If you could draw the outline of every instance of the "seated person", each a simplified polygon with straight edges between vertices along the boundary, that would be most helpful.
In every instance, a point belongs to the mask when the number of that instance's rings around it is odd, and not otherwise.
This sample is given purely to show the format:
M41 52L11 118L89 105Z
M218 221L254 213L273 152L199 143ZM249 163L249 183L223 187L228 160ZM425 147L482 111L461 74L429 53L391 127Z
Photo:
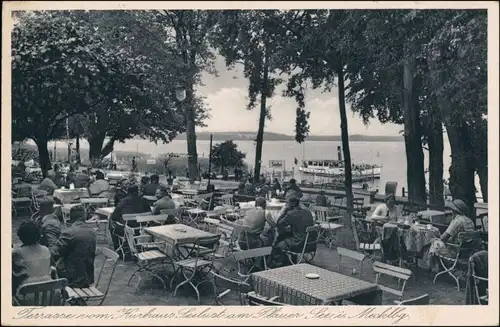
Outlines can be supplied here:
M368 220L371 218L380 219L387 219L388 223L389 222L397 223L398 218L402 216L402 207L396 204L395 196L392 194L386 195L385 203L378 205L372 214L372 215Z
M47 196L48 195L52 196L54 192L58 187L55 183L53 179L55 178L55 173L52 169L47 172L46 178L43 179L38 188L40 190L47 192Z
M265 184L260 187L260 196L265 197L267 197L272 190L271 183L270 181L266 181Z
M302 198L303 194L300 188L296 183L296 180L292 178L289 183L291 184L286 188L285 192L285 196L290 192L295 192L299 199Z
M69 189L71 184L74 183L76 176L75 169L74 165L70 164L68 173L66 175L66 183L65 187Z
M38 225L40 229L41 236L40 240L40 244L46 246L52 252L57 248L60 235L61 234L62 226L60 219L54 214L54 210L53 206L54 204L53 200L49 199L43 199L40 203L40 211L39 213L40 217L38 221Z
M279 182L277 178L274 178L271 192L272 192L271 196L273 197L277 197L278 196L278 192L281 192L282 190L281 184Z
M124 235L124 228L120 225L125 225L125 221L123 219L123 214L129 214L151 212L151 209L148 204L139 194L139 188L137 185L133 185L128 188L127 196L120 200L110 217L111 222L109 225L111 235L115 251L119 248L118 238L117 235L122 236ZM139 226L135 220L130 220L126 222L128 226L133 228ZM121 250L119 254L121 257Z
M288 260L285 256L285 251L301 252L303 248L307 233L306 232L307 227L312 226L315 224L312 214L310 210L300 205L300 200L294 192L293 195L289 196L287 200L287 209L283 217L279 218L276 224L278 236L273 245L273 252L274 264L279 265L286 264ZM312 243L306 248L306 252L312 252L316 250L316 243ZM312 240L316 240L317 235L310 235Z
M260 236L264 230L266 221L268 221L270 225L275 225L275 223L269 215L267 215L265 210L266 206L266 201L263 197L258 197L255 201L255 207L247 210L245 214L238 222L245 226L249 227L251 231L245 233L240 238L239 242L240 248L244 250L249 249L261 247L263 246L263 240ZM246 243L248 238L248 244Z
M328 207L328 200L325 194L325 191L321 190L315 200L315 204L318 206Z
M159 199L154 204L153 214L156 215L160 214L162 210L175 209L176 205L169 194L167 188L163 186L160 186L156 191L156 197ZM165 224L175 224L176 220L174 216L169 215Z
M94 226L85 222L87 215L83 206L76 206L71 208L69 215L72 225L61 233L58 244L53 253L54 260L57 262L56 266L59 278L68 278L68 284L70 287L87 288L94 283L94 263L96 252L96 233Z
M152 176L151 174L150 182L143 187L143 196L155 196L156 194L156 192L159 186L159 177L157 174L153 174Z
M16 246L12 248L12 291L17 300L20 305L29 305L34 303L34 297L21 297L18 293L19 287L28 283L34 283L48 281L52 280L51 273L51 255L49 249L45 246L39 244L40 236L39 229L36 223L32 219L22 223L18 229L17 234L22 244L21 246Z
M56 165L55 163L54 168L55 175L54 179L54 183L58 186L58 188L65 186L66 182L65 178L63 173L61 172L60 167L57 163Z
M450 223L447 229L441 236L439 240L441 244L437 246L438 248L436 252L440 255L453 258L456 256L456 248L452 247L446 247L444 243L450 243L458 245L462 240L458 239L458 234L462 232L475 232L475 227L474 223L471 219L467 217L469 210L468 206L460 199L457 199L447 206L453 211L453 219Z
M140 180L139 186L140 192L141 195L145 195L144 192L144 187L150 183L150 177L148 176L142 176Z
M91 198L92 196L103 197L109 197L109 191L110 187L109 182L105 180L105 176L104 175L101 171L97 171L96 174L96 179L89 187L89 191Z
M82 170L81 172L77 172L75 175L74 181L73 183L75 188L85 188L89 187L90 183L91 180L89 175L88 174L87 170Z
M241 181L238 185L238 194L242 194L241 195L245 194L245 182Z
M244 185L244 194L247 195L254 195L254 187L251 179L248 179L246 183Z

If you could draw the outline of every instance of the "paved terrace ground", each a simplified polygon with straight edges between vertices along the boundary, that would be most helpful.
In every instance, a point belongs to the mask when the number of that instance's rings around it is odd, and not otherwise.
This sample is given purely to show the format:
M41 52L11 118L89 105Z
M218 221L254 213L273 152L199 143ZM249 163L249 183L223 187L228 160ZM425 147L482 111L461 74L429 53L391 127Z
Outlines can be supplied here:
M183 289L174 297L172 291L162 291L156 281L144 278L136 294L135 289L136 278L130 287L126 285L129 278L135 269L135 263L119 261L115 273L108 296L103 304L109 306L115 305L119 306L158 305L176 306L185 305L197 305L196 296L192 290L187 287ZM461 291L457 290L456 286L442 275L436 284L432 284L433 275L421 270L416 270L416 281L410 280L405 291L405 299L428 293L430 297L430 303L437 305L460 305L465 303L465 286L462 282ZM311 264L337 272L337 255L334 248L331 252L321 243ZM212 287L208 285L201 290L201 305L215 305ZM344 274L349 275L357 264L348 258L343 258L340 272ZM373 282L375 278L371 265L367 262L364 266L362 279ZM12 229L13 244L19 243L16 233L17 229L21 222L30 219L26 217L13 220ZM224 305L239 305L236 294L232 292L224 298ZM345 230L338 235L340 244L350 243L350 231ZM383 304L392 304L394 298L384 293ZM396 286L396 281L382 279L383 284ZM227 267L232 267L231 262L226 261L218 263ZM109 246L107 242L99 241L97 246ZM100 266L100 257L96 262L96 267Z

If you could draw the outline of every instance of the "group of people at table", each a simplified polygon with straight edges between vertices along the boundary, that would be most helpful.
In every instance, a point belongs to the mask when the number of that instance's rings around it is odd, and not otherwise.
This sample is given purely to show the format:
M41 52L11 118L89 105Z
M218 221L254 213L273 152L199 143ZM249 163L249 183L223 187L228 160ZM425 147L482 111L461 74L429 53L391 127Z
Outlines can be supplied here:
M12 252L13 276L13 289L15 293L22 284L44 281L53 278L56 271L59 278L67 278L70 287L86 288L94 282L94 261L97 241L96 232L93 225L86 223L88 216L84 207L78 205L71 207L69 214L69 227L65 229L61 218L54 213L54 200L50 197L63 183L54 171L50 171L38 188L47 192L47 196L39 201L40 209L36 219L21 223L17 232L21 245L13 246ZM316 224L313 215L308 207L301 202L302 192L294 180L290 180L290 185L284 192L286 202L276 219L266 209L268 203L264 197L258 196L255 201L255 207L247 209L238 221L248 227L248 232L239 241L242 249L272 246L273 250L269 262L271 267L279 267L287 264L286 251L301 252L305 242L308 227ZM98 170L94 180L85 172L67 176L64 185L71 183L76 187L88 187L90 194L102 197L114 197L115 208L110 217L110 230L115 250L119 247L116 236L124 233L124 224L123 215L152 211L155 215L166 209L174 209L177 205L172 199L167 187L159 184L159 177L153 174L148 181L142 180L140 184L130 182L126 192L110 192L111 188L103 173ZM434 247L438 251L447 251L446 247L441 244L457 242L457 237L460 232L474 230L474 223L467 217L468 207L462 200L455 200L449 205L455 216ZM395 203L395 195L389 195L384 203L378 206L368 220L381 219L386 222L396 222L402 215L402 208ZM316 205L327 206L328 201L323 191L316 198ZM156 196L157 200L152 205L143 196ZM311 243L308 253L316 250L316 243ZM176 223L175 217L171 217L164 224ZM127 221L127 226L134 227L134 221ZM316 239L316 235L310 235L311 239ZM273 193L279 191L276 185L274 191Z
M440 237L433 240L430 245L430 254L437 254L449 257L454 257L455 253L452 253L456 247L447 247L445 243L459 244L461 240L459 240L459 234L463 232L475 232L475 225L472 219L468 217L470 210L463 200L456 199L446 205L450 210L451 208L453 218L445 231ZM403 209L401 205L396 204L396 198L392 193L386 196L385 202L377 206L370 217L367 218L368 221L376 221L384 223L395 224L400 223L403 216Z
M65 225L62 218L54 208L54 198L50 196L58 189L55 172L50 171L39 187L48 194L39 200L39 211L37 217L21 224L17 232L21 244L13 245L12 254L13 295L17 295L17 291L23 284L46 281L55 278L67 278L69 287L86 288L94 283L94 263L97 245L97 233L93 224L87 223L88 215L83 205L72 205L69 211L68 220ZM240 218L240 222L250 227L247 237L241 239L248 239L248 244L241 244L244 249L270 245L275 248L273 261L275 266L284 263L283 251L301 248L305 238L305 231L308 226L314 225L314 220L310 210L299 202L303 194L294 182L286 191L287 202L276 221L266 212L266 200L260 196L256 199L254 208L247 210L244 216ZM114 196L115 209L110 216L109 226L115 250L119 247L117 236L124 234L123 214L143 213L149 211L158 215L162 210L176 208L176 204L172 199L167 187L160 185L158 176L154 174L146 184L144 179L140 185L131 183L125 192L110 192L110 187L102 172L98 171L93 182L91 177L68 179L77 187L87 186L90 194ZM158 199L152 205L143 196L154 196ZM176 223L175 217L168 218L165 224ZM128 220L126 225L133 227L135 222ZM267 222L270 227L267 231L264 227ZM76 180L85 182L78 184Z

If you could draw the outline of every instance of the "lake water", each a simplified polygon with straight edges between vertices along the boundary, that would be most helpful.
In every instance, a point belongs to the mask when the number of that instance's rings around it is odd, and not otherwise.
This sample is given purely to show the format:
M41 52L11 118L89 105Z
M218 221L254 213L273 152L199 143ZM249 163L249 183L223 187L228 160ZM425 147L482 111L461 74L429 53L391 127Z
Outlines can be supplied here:
M379 185L384 185L388 181L398 181L398 189L397 194L401 194L402 187L406 188L406 159L404 142L350 142L351 156L353 163L368 163L379 164L383 166ZM297 173L299 167L293 165L296 157L300 163L304 159L337 159L337 146L341 145L340 142L310 141L302 145L292 141L269 141L263 143L262 166L269 166L269 160L285 160L286 169L291 170L294 166ZM187 153L187 145L185 140L179 140L166 144L155 144L146 140L134 139L124 143L115 143L115 151L124 151L148 153L154 156L164 153ZM255 154L255 143L251 141L235 141L240 151L246 153L246 161L249 166L254 166ZM445 138L445 143L443 159L444 163L444 179L449 178L448 170L451 162L449 144ZM197 150L200 157L208 157L209 151L209 141L197 141ZM425 167L428 167L428 153L424 149ZM82 141L81 148L88 148L88 144ZM57 147L64 147L64 142L57 142ZM383 187L379 187L380 193L384 192ZM479 191L479 184L476 177L477 188ZM48 145L50 149L54 145Z

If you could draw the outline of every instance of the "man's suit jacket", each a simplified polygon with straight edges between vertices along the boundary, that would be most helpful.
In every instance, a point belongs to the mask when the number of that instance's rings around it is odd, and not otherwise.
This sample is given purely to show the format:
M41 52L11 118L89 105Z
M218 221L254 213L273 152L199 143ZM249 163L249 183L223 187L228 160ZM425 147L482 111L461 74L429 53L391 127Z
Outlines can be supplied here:
M68 279L69 286L82 288L87 287L94 283L94 264L96 249L96 232L92 226L82 221L77 221L70 227L61 233L56 253L58 260L56 268L57 268L59 277Z
M61 223L57 217L53 213L45 216L40 219L40 227L41 235L40 244L46 246L52 252L58 248L59 240L61 233Z

